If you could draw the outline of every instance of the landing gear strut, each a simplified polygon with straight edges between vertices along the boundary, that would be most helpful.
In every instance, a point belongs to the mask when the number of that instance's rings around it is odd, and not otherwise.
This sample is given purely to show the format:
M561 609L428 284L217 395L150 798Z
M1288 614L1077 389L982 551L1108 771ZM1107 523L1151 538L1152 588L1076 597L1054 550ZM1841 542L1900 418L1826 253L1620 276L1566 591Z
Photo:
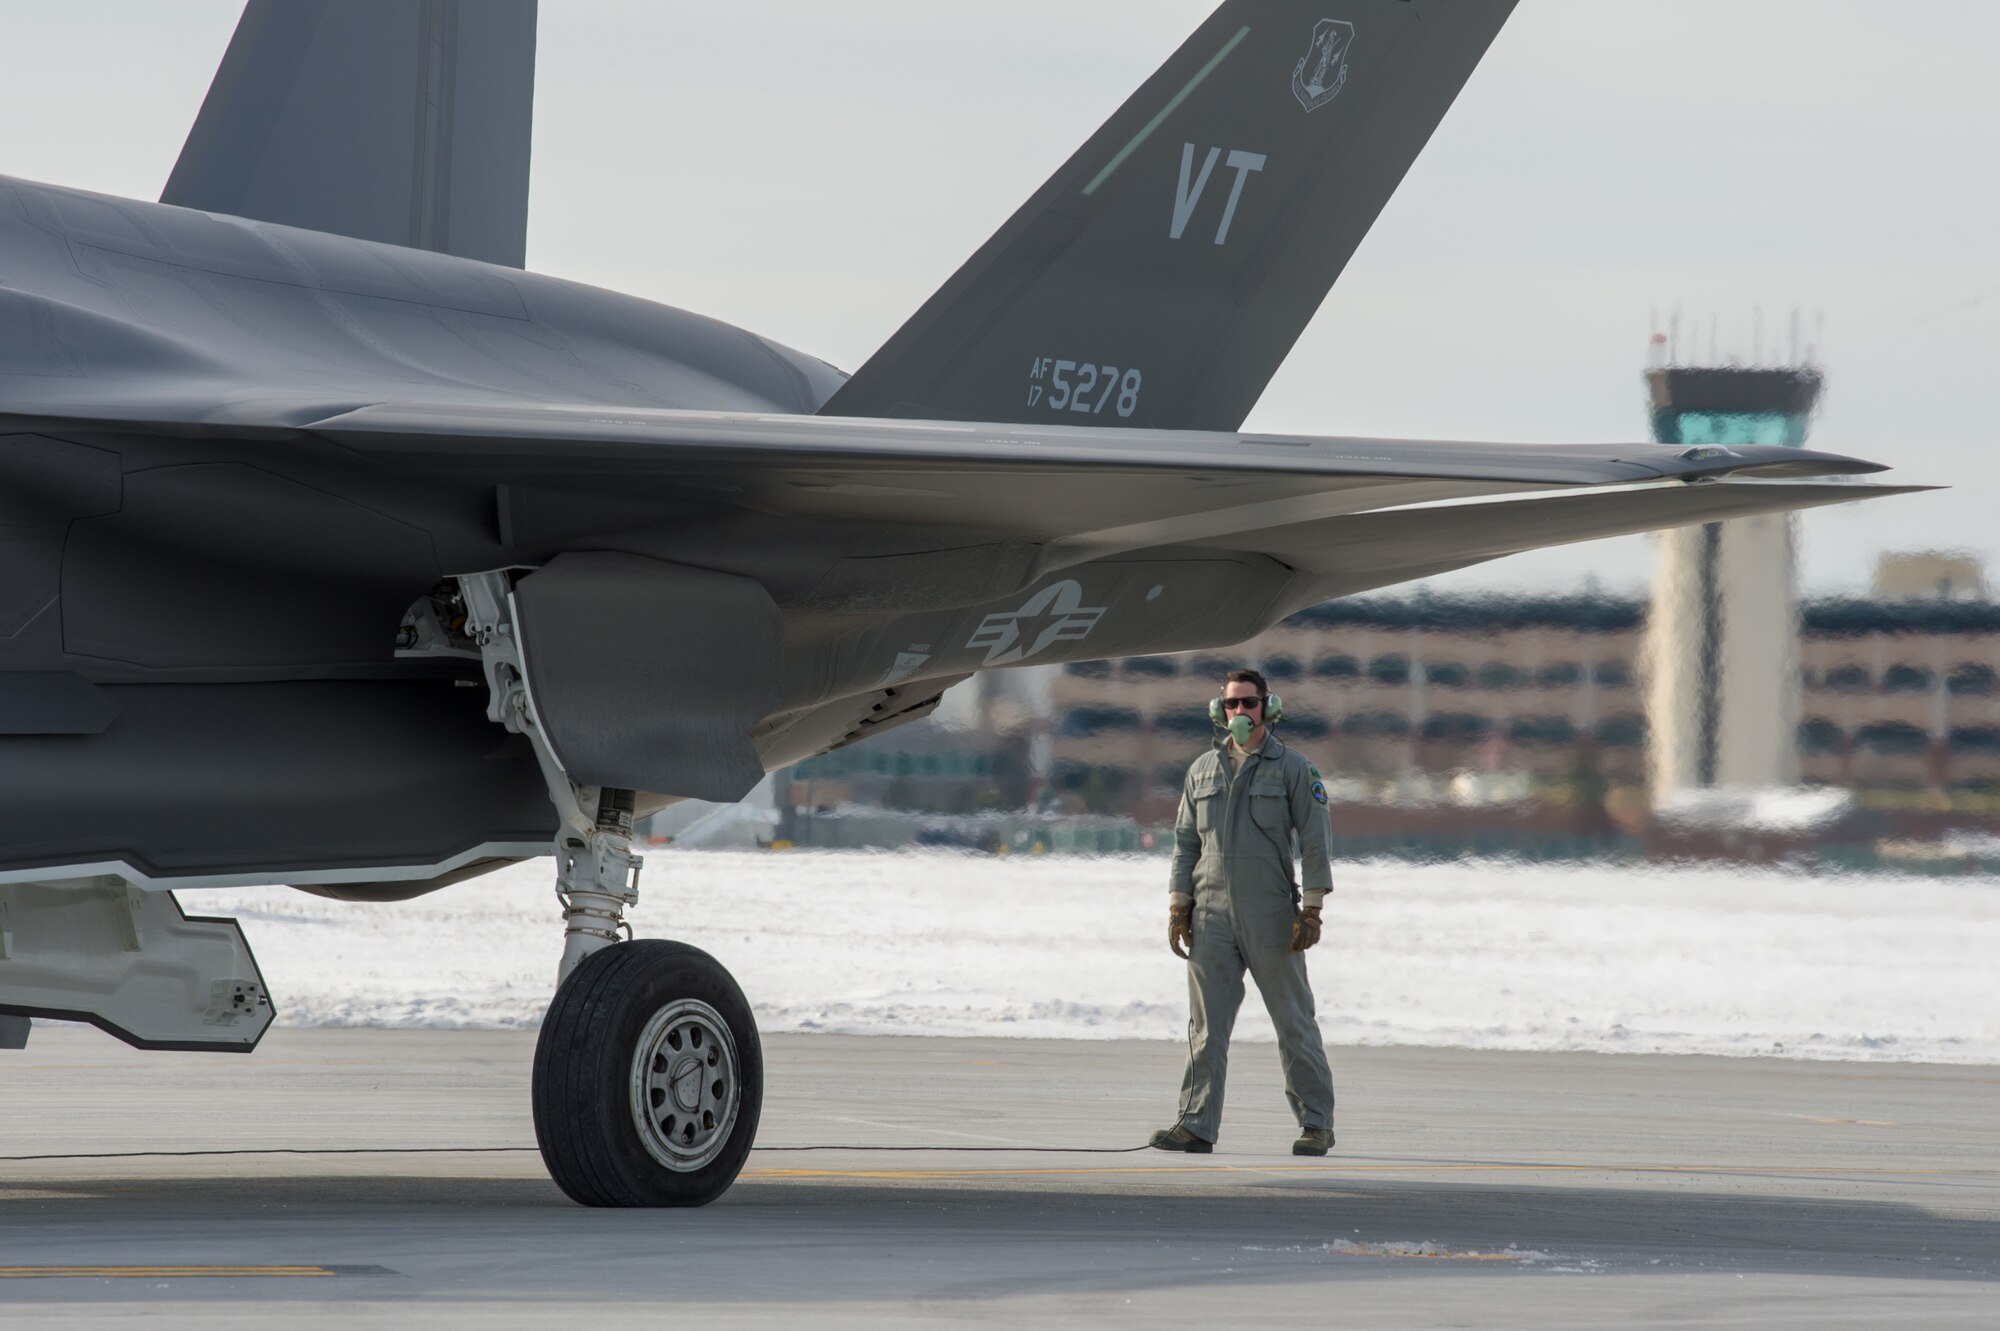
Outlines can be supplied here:
M467 631L477 645L489 688L489 718L530 739L561 822L555 846L565 929L557 991L539 1035L532 1073L533 1114L540 1151L554 1181L573 1201L592 1206L697 1206L713 1200L735 1180L755 1139L763 1088L761 1045L747 1002L729 972L700 949L669 940L632 940L623 912L637 901L641 858L632 853L634 791L577 784L561 766L536 717L507 575L499 572L460 577Z
M556 847L558 870L556 894L564 909L564 950L558 971L559 987L586 957L610 944L630 940L630 930L622 918L625 907L636 904L638 879L642 860L629 849L633 823L634 791L597 788L594 825L579 836L566 832L558 837Z

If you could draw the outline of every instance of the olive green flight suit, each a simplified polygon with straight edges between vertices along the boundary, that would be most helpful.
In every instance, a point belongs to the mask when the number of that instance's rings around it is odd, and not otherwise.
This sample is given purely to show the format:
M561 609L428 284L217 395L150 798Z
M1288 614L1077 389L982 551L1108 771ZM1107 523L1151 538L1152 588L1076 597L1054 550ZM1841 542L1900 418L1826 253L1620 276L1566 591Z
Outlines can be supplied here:
M1190 765L1179 809L1170 891L1194 899L1193 933L1188 970L1190 997L1189 1056L1179 1103L1181 1124L1209 1142L1218 1138L1231 1030L1243 997L1245 967L1256 981L1278 1036L1287 1098L1301 1127L1331 1127L1335 1093L1317 1022L1303 953L1290 951L1299 890L1292 875L1292 848L1296 838L1306 891L1330 890L1326 796L1317 772L1301 754L1281 743L1268 731L1235 771L1222 751L1212 750Z

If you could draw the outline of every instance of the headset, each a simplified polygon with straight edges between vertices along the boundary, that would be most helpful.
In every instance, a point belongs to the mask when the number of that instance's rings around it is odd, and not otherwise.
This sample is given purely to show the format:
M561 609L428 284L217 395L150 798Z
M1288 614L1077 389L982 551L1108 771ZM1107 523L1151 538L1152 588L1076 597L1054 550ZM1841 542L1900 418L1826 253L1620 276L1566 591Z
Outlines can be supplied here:
M1283 700L1276 692L1265 694L1262 721L1265 725L1274 725L1283 719ZM1227 718L1223 708L1222 696L1220 693L1210 700L1208 707L1209 717L1213 725L1219 728L1226 728Z

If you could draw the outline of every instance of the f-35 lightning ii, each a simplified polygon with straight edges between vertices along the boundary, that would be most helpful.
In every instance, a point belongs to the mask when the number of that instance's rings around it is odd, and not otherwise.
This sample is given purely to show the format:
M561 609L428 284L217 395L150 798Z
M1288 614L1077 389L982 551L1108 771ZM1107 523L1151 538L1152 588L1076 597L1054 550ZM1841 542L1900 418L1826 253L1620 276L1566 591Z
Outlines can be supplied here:
M926 715L947 688L984 669L1235 644L1304 606L1541 546L1898 492L1826 479L1879 467L1787 447L1519 446L1240 434L1241 423L1506 19L1506 0L1228 0L856 374L699 315L523 271L536 13L533 0L250 0L160 203L0 178L0 1014L0 1034L25 1039L29 1014L85 1019L142 1048L250 1050L273 1017L270 996L234 921L183 918L172 888L280 883L359 903L411 897L554 848L566 935L557 989L534 1059L534 1120L551 1175L579 1203L700 1205L734 1180L756 1133L763 1067L748 1003L717 962L684 944L622 941L639 880L631 821L676 799L737 800L765 773Z

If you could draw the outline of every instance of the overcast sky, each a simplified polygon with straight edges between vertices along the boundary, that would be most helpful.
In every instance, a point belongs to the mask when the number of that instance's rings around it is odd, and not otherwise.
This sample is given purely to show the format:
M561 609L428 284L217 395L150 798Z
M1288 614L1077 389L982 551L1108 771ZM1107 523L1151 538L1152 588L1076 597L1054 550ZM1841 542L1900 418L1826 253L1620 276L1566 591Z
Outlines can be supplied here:
M1895 478L1950 484L1953 490L1805 514L1804 581L1815 592L1861 588L1879 550L1946 546L1975 550L2000 574L1992 453L2000 356L2000 77L2000 7L1985 0L1846 3L1839 0L1524 0L1246 424L1282 432L1521 441L1622 441L1645 437L1641 380L1651 311L1678 308L1705 353L1713 315L1725 354L1750 355L1754 311L1762 309L1766 356L1785 352L1791 310L1803 310L1829 381L1812 443L1894 464ZM1190 33L1210 6L1199 0L883 0L693 3L676 0L544 0L541 16L529 266L724 318L853 369ZM0 107L0 173L143 198L157 197L236 21L237 0L1 0L9 79ZM1644 537L1525 555L1431 582L1435 588L1639 588L1651 563Z

